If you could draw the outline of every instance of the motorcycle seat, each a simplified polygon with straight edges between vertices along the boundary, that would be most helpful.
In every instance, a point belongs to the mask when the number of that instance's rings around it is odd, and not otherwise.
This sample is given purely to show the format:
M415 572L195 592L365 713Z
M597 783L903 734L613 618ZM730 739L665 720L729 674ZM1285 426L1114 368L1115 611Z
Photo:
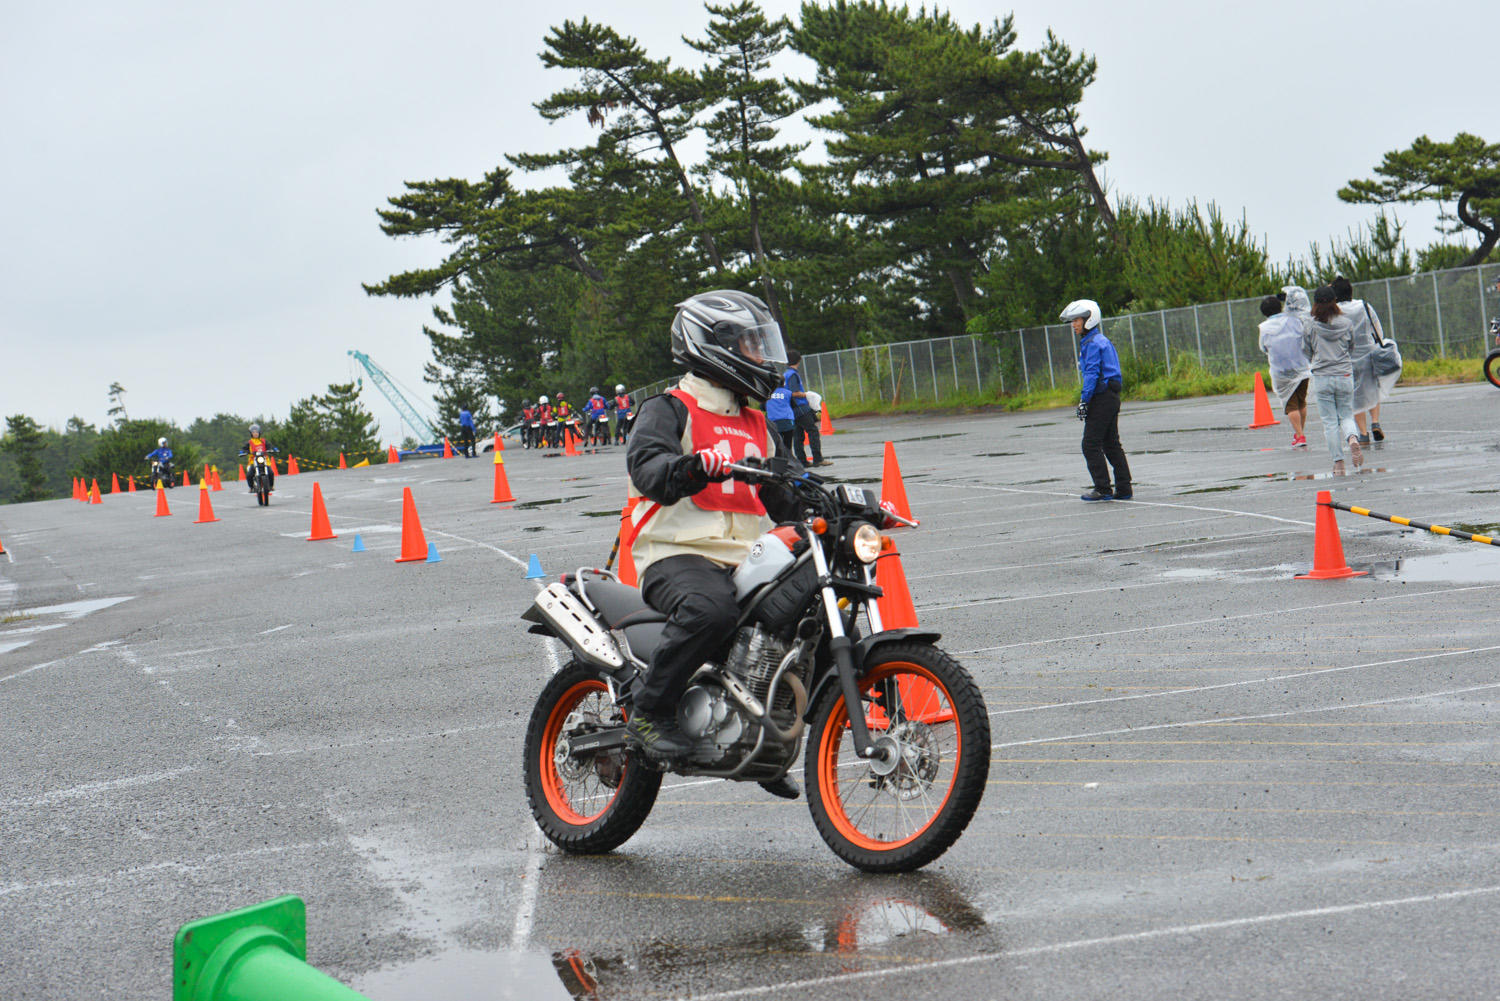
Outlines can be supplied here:
M599 611L611 628L620 628L654 622L666 622L668 617L645 602L639 589L608 580L591 580L585 586L587 597Z

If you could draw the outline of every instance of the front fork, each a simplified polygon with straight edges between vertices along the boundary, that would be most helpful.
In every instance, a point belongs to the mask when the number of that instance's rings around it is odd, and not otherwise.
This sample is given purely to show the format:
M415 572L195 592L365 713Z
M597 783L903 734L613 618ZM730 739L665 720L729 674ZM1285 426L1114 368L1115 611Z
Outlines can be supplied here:
M853 645L844 628L843 615L838 605L827 560L819 540L809 539L813 563L817 576L829 630L829 648L833 658L850 723L855 751L862 758L888 762L891 754L890 749L876 744L870 737L857 680L859 667L854 662ZM873 630L878 632L882 628L878 611L872 603L867 608ZM866 572L867 581L871 579L868 568Z

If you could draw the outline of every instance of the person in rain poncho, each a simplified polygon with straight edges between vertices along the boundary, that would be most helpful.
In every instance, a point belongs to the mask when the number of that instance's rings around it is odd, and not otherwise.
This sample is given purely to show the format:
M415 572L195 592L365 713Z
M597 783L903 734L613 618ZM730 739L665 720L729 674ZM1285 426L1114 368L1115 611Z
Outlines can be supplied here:
M1385 346L1385 338L1378 314L1368 302L1353 297L1352 283L1341 274L1330 284L1336 295L1340 310L1353 326L1353 358L1355 389L1354 402L1355 420L1360 432L1360 442L1383 441L1385 436L1380 424L1380 404L1387 399L1401 375L1400 352L1375 350Z
M1345 475L1343 449L1346 442L1356 470L1362 464L1363 458L1353 414L1352 325L1339 309L1332 288L1325 286L1316 289L1311 319L1303 335L1303 352L1310 360L1313 380L1312 393L1317 403L1320 419L1335 475Z
M1309 362L1301 349L1305 323L1275 296L1266 296L1259 308L1266 318L1259 326L1259 345L1268 357L1272 389L1283 407L1293 429L1292 448L1305 448L1307 443L1304 431L1307 405L1306 400L1311 371ZM1307 294L1299 288L1297 292L1305 304Z

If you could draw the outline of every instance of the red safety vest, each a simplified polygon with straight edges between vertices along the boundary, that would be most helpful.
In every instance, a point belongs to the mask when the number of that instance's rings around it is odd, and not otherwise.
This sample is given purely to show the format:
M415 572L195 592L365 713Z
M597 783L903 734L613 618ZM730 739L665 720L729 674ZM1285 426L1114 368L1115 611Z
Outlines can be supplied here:
M711 449L725 455L733 462L740 462L748 456L761 458L768 436L768 426L763 413L746 407L736 417L715 414L700 408L695 398L679 388L669 392L687 407L692 452ZM767 514L754 486L730 480L711 484L690 498L700 509L762 515Z

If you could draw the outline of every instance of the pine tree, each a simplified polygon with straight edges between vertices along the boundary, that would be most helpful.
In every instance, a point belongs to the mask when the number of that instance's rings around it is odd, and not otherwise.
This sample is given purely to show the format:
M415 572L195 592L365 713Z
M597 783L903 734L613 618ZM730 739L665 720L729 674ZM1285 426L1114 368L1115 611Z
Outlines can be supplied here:
M42 453L45 444L42 430L33 419L23 414L18 414L6 418L8 430L6 435L0 439L0 449L14 459L20 485L13 499L22 502L44 499L47 495L47 480L42 461Z

